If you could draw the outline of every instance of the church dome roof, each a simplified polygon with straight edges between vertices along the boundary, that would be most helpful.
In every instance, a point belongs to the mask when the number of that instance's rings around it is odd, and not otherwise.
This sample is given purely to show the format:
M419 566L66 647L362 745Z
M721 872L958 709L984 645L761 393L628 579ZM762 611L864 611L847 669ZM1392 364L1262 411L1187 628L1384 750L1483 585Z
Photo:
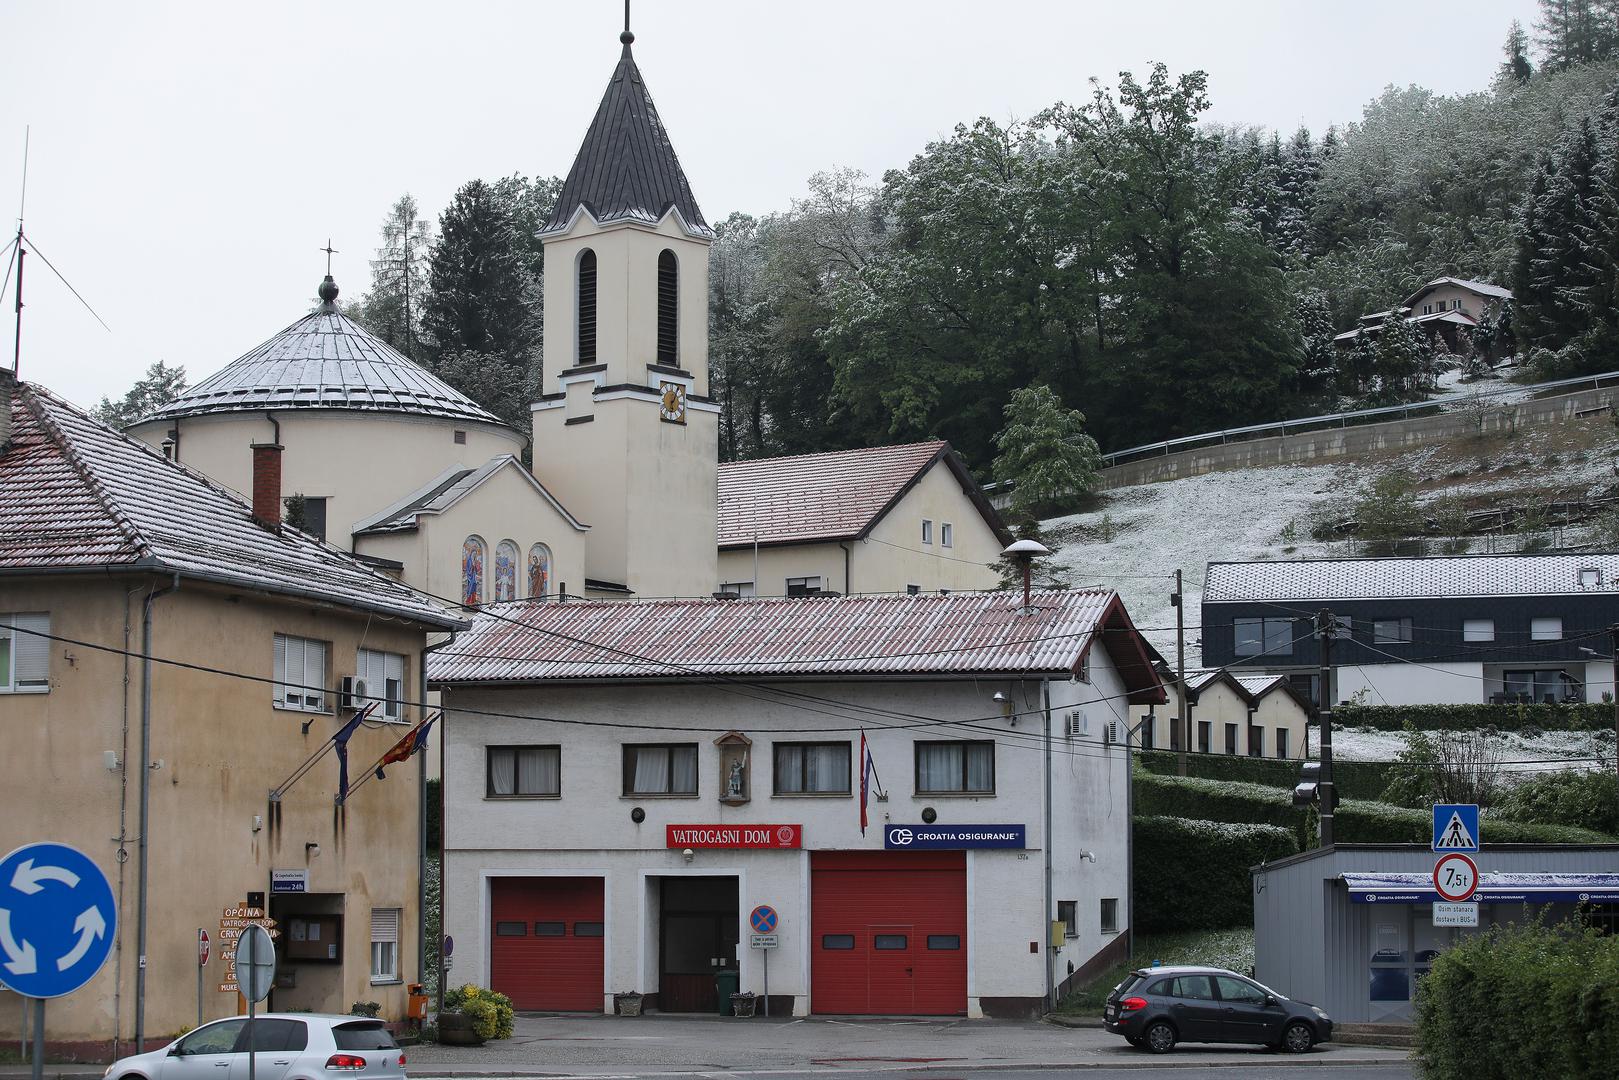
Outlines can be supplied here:
M502 420L384 342L341 312L336 303L337 287L329 274L320 287L321 305L256 348L227 365L142 421L247 411L320 409L409 414L504 425Z

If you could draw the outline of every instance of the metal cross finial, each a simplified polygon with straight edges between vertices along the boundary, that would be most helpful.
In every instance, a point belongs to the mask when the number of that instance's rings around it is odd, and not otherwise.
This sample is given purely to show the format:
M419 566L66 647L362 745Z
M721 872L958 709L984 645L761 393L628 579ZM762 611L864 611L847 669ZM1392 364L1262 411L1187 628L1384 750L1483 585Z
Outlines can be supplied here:
M624 33L630 33L630 0L625 0L625 20Z
M327 245L321 249L317 249L324 251L327 255L327 265L326 269L328 278L331 276L331 255L338 253L337 249L332 248L330 238L328 238Z

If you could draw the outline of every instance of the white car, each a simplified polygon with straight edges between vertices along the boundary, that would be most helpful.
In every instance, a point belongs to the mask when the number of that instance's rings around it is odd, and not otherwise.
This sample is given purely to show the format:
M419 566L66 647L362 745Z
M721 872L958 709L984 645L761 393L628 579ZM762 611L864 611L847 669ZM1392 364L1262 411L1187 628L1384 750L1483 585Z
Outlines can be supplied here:
M327 1080L340 1077L358 1080L405 1080L406 1057L382 1021L363 1017L298 1013L269 1013L255 1017L252 1024L254 1080ZM248 1019L239 1015L205 1024L157 1051L121 1058L106 1069L104 1080L249 1080Z

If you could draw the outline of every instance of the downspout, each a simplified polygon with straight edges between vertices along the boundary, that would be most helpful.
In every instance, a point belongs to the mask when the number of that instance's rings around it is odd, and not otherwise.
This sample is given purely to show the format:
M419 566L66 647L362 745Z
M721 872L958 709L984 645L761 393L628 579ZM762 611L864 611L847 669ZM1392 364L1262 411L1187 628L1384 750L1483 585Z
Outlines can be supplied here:
M439 825L440 838L438 912L438 940L433 943L433 963L436 967L436 996L435 1015L444 1012L445 978L443 943L445 936L445 891L447 852L446 813L447 806L445 754L449 723L448 710L444 703L441 691L439 727L440 731L438 752L440 788ZM425 709L428 683L426 671L428 654L453 643L456 635L452 631L444 641L425 645L422 650L421 669L419 677L420 697ZM426 756L424 752L421 773L422 868L425 872L426 816ZM425 926L425 876L424 872L421 901ZM565 587L561 597L565 600Z
M839 545L844 553L844 568L845 572L844 585L844 596L853 595L851 576L851 550L847 541L840 541Z
M145 1053L145 989L147 962L147 913L149 860L151 725L151 661L152 605L157 598L177 591L180 587L179 573L175 572L172 584L148 593L143 603L141 738L139 801L139 862L137 896L137 962L134 1041L138 1053Z
M1053 853L1052 732L1052 719L1050 681L1048 676L1042 682L1044 702L1043 723L1044 819L1042 839L1044 863L1045 916L1043 923L1045 965L1045 995L1048 1009L1056 1009L1053 965L1056 954L1051 944L1053 915L1054 911Z
M118 873L116 905L120 921L119 931L114 940L114 1030L112 1051L114 1060L120 1058L122 1011L122 956L125 885L127 860L127 798L129 750L129 703L132 624L130 601L141 590L137 588L126 593L124 622L123 659L123 688L121 704L120 783L119 818L116 858Z

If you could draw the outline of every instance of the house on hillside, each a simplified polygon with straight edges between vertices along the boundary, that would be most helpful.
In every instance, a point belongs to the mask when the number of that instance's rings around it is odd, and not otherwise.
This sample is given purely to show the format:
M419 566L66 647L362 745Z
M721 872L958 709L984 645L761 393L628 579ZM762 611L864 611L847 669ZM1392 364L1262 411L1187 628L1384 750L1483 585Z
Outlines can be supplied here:
M1314 707L1302 697L1285 675L1239 669L1201 669L1187 672L1187 708L1194 752L1299 759L1308 756L1308 723ZM1132 743L1144 750L1180 750L1182 741L1178 728L1179 686L1167 666L1158 666L1168 700L1163 706L1137 713Z
M743 597L989 589L999 582L995 565L1012 537L957 453L944 441L725 463L718 470L719 590Z
M277 923L279 975L269 1007L342 1013L355 1001L377 1001L388 1019L404 1018L407 982L420 977L420 762L400 763L341 801L340 765L327 746L364 705L373 711L346 740L348 775L357 782L418 723L427 635L467 625L390 577L297 531L264 521L247 504L141 442L121 436L40 387L0 375L0 721L7 737L0 761L0 851L46 840L77 847L113 882L117 915L110 959L83 989L50 1004L49 1051L97 1061L163 1042L197 1022L198 927L219 931L204 976L203 1014L211 1019L238 1011L225 911L247 905ZM0 989L0 1038L26 1038L20 1000Z
M1374 704L1595 702L1613 690L1611 626L1619 623L1619 552L1399 557L1208 564L1202 604L1202 655L1207 664L1236 665L1286 676L1306 701L1318 701L1320 650L1313 623L1318 612L1329 609L1338 627L1331 650L1334 682L1332 700Z
M1360 316L1356 328L1336 336L1333 341L1341 348L1351 348L1364 338L1375 338L1386 321L1397 313L1432 339L1443 341L1448 351L1463 354L1472 346L1468 333L1489 319L1494 320L1512 297L1510 290L1488 283L1450 277L1441 277L1428 282L1401 303L1398 308Z
M615 992L635 991L661 1012L715 1013L717 980L764 995L763 952L749 947L749 913L764 904L778 913L767 973L771 1014L1037 1016L1061 987L1125 959L1130 915L1128 888L1127 751L1107 724L1164 698L1146 646L1113 591L1036 592L1029 608L1013 592L501 605L477 614L472 630L432 655L430 677L446 705L445 930L458 940L455 977L508 993L519 1009L613 1011Z

